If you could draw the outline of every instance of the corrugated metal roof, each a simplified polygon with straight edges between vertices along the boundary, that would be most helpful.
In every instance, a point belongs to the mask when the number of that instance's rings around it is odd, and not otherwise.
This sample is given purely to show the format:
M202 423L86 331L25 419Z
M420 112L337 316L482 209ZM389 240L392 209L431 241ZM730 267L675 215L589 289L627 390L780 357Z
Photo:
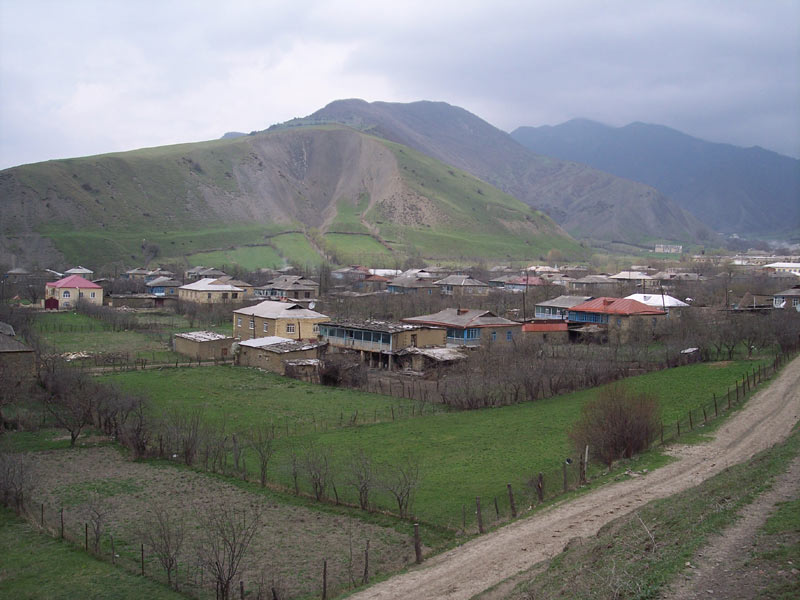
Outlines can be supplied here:
M403 319L403 322L409 323L435 325L439 326L457 328L468 328L502 326L518 326L521 324L495 315L489 311L477 309L464 309L448 308L437 313Z
M300 304L288 302L265 300L258 304L253 306L240 309L233 311L234 313L249 316L255 316L263 318L280 318L303 319L329 319L328 316L309 309L303 308Z
M216 279L208 278L204 278L195 282L181 286L179 289L210 292L243 292L243 289L226 283L219 284Z
M226 339L233 341L233 337L209 331L196 331L194 332L176 333L174 337L179 337L198 342L218 341Z

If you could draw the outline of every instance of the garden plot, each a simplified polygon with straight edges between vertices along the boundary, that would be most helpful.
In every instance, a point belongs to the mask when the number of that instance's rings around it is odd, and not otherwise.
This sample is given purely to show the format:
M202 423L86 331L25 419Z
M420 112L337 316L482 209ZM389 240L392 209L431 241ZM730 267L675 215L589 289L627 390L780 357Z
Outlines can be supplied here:
M200 525L203 516L223 508L252 512L257 506L260 510L260 523L234 584L243 581L246 589L255 591L260 580L274 585L290 598L320 592L322 581L323 561L327 560L328 590L341 590L354 581L360 582L364 569L364 550L369 539L369 576L397 571L414 560L413 539L392 529L337 514L285 503L269 494L251 492L223 480L171 465L129 462L115 448L100 447L68 451L47 451L28 455L34 475L35 486L29 498L36 510L44 503L47 528L58 533L59 509L63 508L67 536L83 546L88 536L90 548L93 543L91 511L99 506L105 513L100 553L110 555L110 535L113 535L118 561L130 569L139 569L141 529L149 521L156 505L171 516L185 518L187 525L186 541L179 558L178 577L182 590L206 598L215 596L209 572L201 573L196 551L203 533ZM146 569L149 575L166 580L165 573L155 558L146 550Z

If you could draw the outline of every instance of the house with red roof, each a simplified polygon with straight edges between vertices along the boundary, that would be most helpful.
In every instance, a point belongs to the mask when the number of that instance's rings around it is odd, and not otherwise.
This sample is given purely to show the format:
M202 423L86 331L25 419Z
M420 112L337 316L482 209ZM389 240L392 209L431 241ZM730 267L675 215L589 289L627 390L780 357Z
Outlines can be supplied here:
M632 299L608 297L599 297L569 308L568 319L570 323L574 323L601 326L610 332L615 331L619 333L621 339L625 339L633 326L645 326L651 330L657 325L659 319L664 318L666 314L663 309L650 306Z
M103 306L103 288L99 285L88 280L79 275L71 275L57 281L46 283L44 305L46 309L67 309L74 308L79 301L87 302L99 306Z

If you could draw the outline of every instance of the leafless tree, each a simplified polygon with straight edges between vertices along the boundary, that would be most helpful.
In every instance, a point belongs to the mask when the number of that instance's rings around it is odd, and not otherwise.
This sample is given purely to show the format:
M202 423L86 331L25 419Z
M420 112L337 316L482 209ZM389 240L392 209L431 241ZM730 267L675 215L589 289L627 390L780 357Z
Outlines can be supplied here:
M321 501L326 495L327 489L330 483L330 476L329 449L310 444L305 450L302 456L301 465L304 472L310 483L314 496L317 501Z
M187 527L184 519L170 515L162 506L155 504L150 518L146 518L139 528L141 539L157 557L167 575L168 585L172 586L172 574L176 571L179 557L186 535ZM174 584L177 590L177 579Z
M87 505L88 511L88 518L91 525L93 536L93 548L95 553L99 552L100 541L105 525L106 519L110 511L108 504L98 493L92 492L89 497Z
M600 389L596 398L586 403L583 408L581 418L567 434L579 451L588 445L593 456L610 467L615 459L628 458L648 447L651 438L659 428L659 407L656 398L643 394L636 394L631 392L620 383Z
M2 453L0 457L0 494L3 504L14 507L17 512L21 512L26 496L33 485L33 473L28 459L23 455L18 454Z
M67 429L70 434L70 446L74 447L76 440L85 426L91 425L94 411L99 396L102 392L86 375L71 369L61 367L45 374L44 384L47 394L45 402L46 409L54 418L58 425Z
M274 452L273 435L271 428L267 424L262 424L252 428L247 432L246 437L248 446L254 451L258 458L260 475L260 482L262 487L266 486L269 462Z
M375 476L372 458L365 453L362 448L352 454L347 466L347 484L355 488L358 495L360 508L364 510L369 510L370 506L370 494L375 483Z
M218 596L222 600L230 600L231 583L239 571L246 552L260 524L261 509L259 504L251 508L236 508L228 506L220 506L208 510L200 515L200 536L198 550L200 561L214 575Z
M420 479L420 465L418 460L410 457L392 465L385 465L381 477L381 487L392 495L396 502L400 517L404 518L409 515Z
M152 426L150 414L148 408L148 401L144 396L126 395L126 419L122 424L119 433L119 440L132 451L134 461L147 455L148 447L152 434Z

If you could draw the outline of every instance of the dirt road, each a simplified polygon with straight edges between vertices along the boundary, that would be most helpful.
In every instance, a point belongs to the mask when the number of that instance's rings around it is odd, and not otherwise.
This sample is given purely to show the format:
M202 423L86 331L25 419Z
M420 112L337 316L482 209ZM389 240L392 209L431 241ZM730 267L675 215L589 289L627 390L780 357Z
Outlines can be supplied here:
M743 461L786 437L800 417L800 358L795 358L769 387L752 397L743 408L720 428L714 440L702 445L673 447L669 452L679 460L644 476L609 485L583 497L556 505L530 518L522 520L435 557L409 572L389 579L351 597L358 600L418 599L468 599L507 578L561 552L571 538L593 535L606 523L651 501L694 486L729 466Z

